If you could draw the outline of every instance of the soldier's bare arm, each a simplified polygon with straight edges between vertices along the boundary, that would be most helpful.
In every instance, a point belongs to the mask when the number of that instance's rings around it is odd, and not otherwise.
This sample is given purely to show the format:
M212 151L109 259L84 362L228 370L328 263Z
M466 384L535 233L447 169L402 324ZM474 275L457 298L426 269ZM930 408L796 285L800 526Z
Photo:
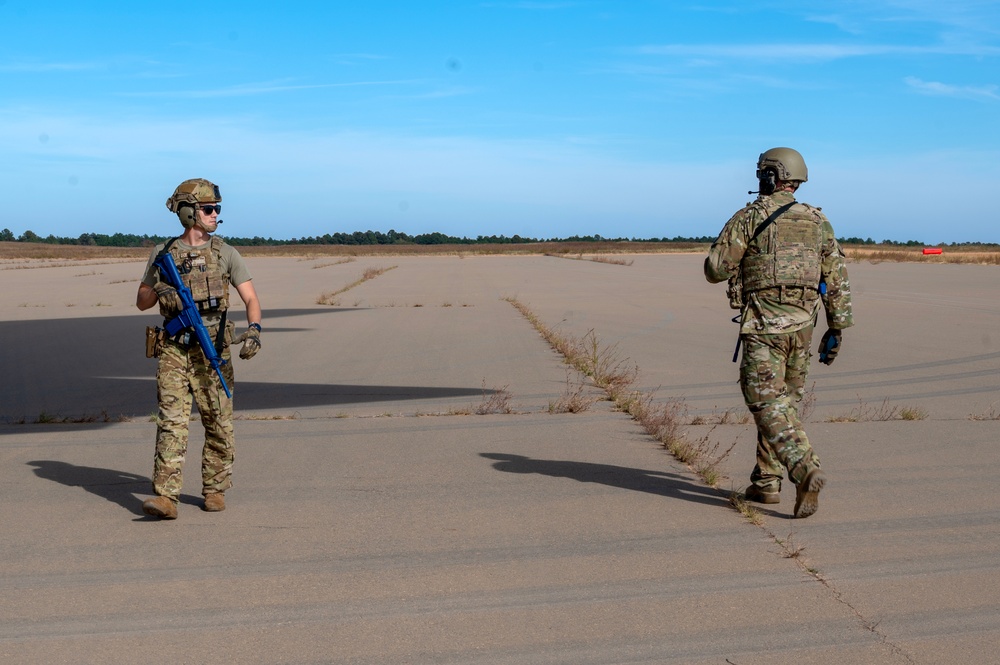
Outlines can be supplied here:
M136 305L138 309L144 311L150 309L157 303L158 299L157 295L153 288L144 283L140 283L136 298Z
M246 281L236 286L236 289L245 305L248 325L255 323L260 324L262 313L261 307L254 287L252 281Z

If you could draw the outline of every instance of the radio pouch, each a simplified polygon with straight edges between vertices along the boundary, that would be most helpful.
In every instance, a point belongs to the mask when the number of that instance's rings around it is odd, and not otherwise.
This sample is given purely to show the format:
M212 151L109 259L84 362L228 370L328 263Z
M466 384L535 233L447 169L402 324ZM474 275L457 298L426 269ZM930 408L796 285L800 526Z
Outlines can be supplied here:
M159 358L161 354L164 341L166 335L166 331L160 327L146 326L146 358Z

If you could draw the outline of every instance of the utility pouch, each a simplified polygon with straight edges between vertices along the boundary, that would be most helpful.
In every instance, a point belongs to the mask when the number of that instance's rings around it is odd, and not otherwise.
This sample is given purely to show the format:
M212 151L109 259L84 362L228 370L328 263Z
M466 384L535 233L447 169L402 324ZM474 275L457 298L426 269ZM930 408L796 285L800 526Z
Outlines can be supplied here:
M166 335L166 331L159 327L146 326L146 358L159 358L161 354Z
M727 286L727 295L730 307L736 310L741 310L744 304L743 295L743 284L741 276L738 274L729 278Z
M226 321L225 325L224 340L224 347L228 347L233 343L236 338L236 327L234 321Z

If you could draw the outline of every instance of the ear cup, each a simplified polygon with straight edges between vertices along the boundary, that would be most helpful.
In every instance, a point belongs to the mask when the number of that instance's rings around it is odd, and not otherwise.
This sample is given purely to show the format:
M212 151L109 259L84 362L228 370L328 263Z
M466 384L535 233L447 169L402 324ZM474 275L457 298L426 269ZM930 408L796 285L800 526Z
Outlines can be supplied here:
M189 204L181 204L177 211L177 215L184 228L191 228L195 225L196 219L196 212L194 207Z
M771 167L766 167L762 172L759 181L759 189L761 194L768 195L773 194L776 187L777 173L775 169Z

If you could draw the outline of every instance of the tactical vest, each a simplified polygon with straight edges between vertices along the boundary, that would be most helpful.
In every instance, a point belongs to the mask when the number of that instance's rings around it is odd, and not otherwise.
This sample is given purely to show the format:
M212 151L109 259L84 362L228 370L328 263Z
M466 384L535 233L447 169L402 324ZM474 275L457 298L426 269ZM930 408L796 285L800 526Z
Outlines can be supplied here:
M169 249L184 285L191 291L192 298L202 314L225 312L228 308L229 282L230 275L222 271L221 260L222 238L212 237L211 242L197 249L183 249L175 242ZM168 316L161 307L161 315Z
M750 243L741 262L742 289L744 297L753 292L778 287L801 287L817 290L821 277L822 219L815 209L804 204L797 203L780 215Z

